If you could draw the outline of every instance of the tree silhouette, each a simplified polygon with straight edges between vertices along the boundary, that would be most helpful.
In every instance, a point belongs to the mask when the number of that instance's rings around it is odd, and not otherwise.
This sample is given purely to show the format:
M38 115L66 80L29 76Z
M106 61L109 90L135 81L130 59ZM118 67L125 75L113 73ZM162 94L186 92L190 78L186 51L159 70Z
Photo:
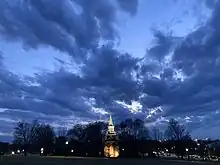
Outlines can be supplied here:
M51 153L53 150L53 146L55 138L55 134L53 129L50 125L40 124L36 129L36 139L35 143L37 147L36 147L38 150L39 152L42 147L44 150L43 154L46 155L47 153Z
M155 127L153 127L151 131L151 138L154 140L159 141L163 139L163 132L160 131L159 128Z
M69 129L67 132L67 136L69 139L73 139L80 142L84 142L85 140L86 134L85 130L86 126L87 125L77 124L72 127L74 128Z
M169 121L167 129L165 133L168 139L173 140L184 140L182 139L187 138L189 137L189 133L187 131L185 126L180 124L179 123L179 122L174 119L170 119L170 121Z
M189 133L184 125L179 124L179 122L174 119L170 119L166 132L165 132L168 139L172 140L174 143L175 148L177 156L181 155L182 159L183 159L184 154L186 154L186 145L188 141L192 141L191 140Z
M13 132L14 138L14 143L20 145L24 150L24 154L26 157L27 153L27 149L28 150L30 145L33 144L37 137L37 134L36 129L39 125L39 124L36 119L31 123L23 121L17 123L16 127L14 129L14 134Z
M61 136L66 137L68 132L68 129L65 127L59 127L57 133L58 136Z

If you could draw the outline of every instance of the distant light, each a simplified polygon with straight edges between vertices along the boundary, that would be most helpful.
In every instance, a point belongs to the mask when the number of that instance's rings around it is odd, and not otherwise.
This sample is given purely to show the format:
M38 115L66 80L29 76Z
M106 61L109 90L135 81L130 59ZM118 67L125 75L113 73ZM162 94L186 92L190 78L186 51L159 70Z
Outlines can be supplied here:
M43 155L44 149L44 148L41 148L41 152Z
M13 151L10 153L13 155L16 153Z
M124 151L124 148L121 149Z
M65 144L68 145L69 143L67 140Z
M186 152L190 151L188 150L190 149L186 148Z
M21 151L24 152L24 149Z
M165 148L166 152L170 151L167 149L166 149Z
M195 139L196 143L198 140L199 139Z
M201 144L197 143L198 146L201 146L199 145Z
M75 151L72 149L71 152L72 153Z
M17 150L17 153L20 153L20 150Z

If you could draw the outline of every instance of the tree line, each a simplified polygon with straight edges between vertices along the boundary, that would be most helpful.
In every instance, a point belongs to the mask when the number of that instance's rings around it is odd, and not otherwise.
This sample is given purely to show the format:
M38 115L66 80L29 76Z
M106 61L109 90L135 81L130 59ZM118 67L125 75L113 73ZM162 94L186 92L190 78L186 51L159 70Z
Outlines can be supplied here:
M24 156L28 153L47 155L63 155L68 156L72 155L77 156L103 156L104 138L106 134L108 123L102 122L96 122L85 124L76 124L71 129L67 129L64 127L60 128L56 133L52 125L40 123L36 120L31 122L21 121L15 126L13 135L14 139L12 145L10 145L10 149L16 151L23 151ZM197 154L204 157L211 153L211 152L216 155L220 155L219 150L215 149L211 150L207 148L208 141L194 141L191 137L185 126L180 124L177 120L172 119L168 122L166 130L163 133L159 128L155 127L148 129L143 121L139 119L131 120L133 119L126 119L115 126L118 138L118 142L120 150L120 157L138 157L147 155L151 157L159 157L161 151L175 154L182 159L186 155L193 154ZM41 151L43 147L43 152Z

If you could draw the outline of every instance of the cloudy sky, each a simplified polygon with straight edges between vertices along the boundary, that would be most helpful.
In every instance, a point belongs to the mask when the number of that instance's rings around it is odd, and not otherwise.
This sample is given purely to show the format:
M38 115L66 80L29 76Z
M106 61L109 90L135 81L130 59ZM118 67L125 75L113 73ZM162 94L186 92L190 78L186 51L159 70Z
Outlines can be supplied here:
M202 137L220 138L220 126L220 76L219 72L220 66L220 14L220 1L213 0L96 0L0 0L0 140L10 140L13 128L17 121L37 119L41 122L49 123L56 127L65 125L69 127L75 123L84 123L96 120L105 120L111 112L116 122L128 118L140 118L144 120L147 126L157 125L162 127L171 118L177 119L182 123L186 124L194 137Z

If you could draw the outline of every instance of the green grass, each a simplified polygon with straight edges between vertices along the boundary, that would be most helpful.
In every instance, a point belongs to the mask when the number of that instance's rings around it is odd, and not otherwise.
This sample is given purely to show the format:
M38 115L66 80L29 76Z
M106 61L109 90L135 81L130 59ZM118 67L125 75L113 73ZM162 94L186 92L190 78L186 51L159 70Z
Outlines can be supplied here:
M186 165L191 165L195 164L200 165L213 164L209 162L197 162L179 161L163 160L135 159L118 159L112 160L101 158L85 158L65 157L50 157L30 156L25 157L23 156L7 156L0 158L0 165L181 165L185 164Z

